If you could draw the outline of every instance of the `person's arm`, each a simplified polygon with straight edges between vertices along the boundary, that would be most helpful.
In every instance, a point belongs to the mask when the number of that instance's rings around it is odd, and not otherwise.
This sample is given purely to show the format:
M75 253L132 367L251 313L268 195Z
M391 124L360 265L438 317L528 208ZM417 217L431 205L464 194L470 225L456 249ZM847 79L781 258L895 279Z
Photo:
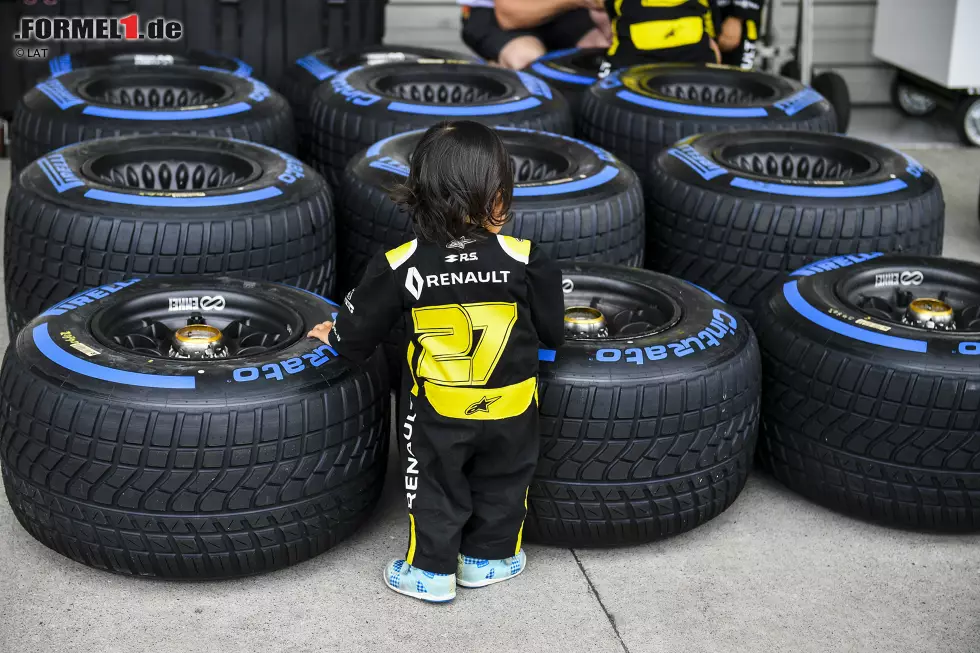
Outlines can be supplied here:
M575 9L584 8L592 9L601 7L601 0L495 0L495 14L500 27L505 30L511 30L535 27L548 21L558 15Z
M359 362L367 360L389 332L404 309L400 287L396 283L393 272L383 251L372 259L359 285L349 293L338 310L338 315L333 323L324 323L314 328L309 335L320 339L333 347L343 357Z
M556 263L532 243L526 271L528 298L531 309L531 316L540 342L549 348L556 349L564 343L564 297L561 272Z

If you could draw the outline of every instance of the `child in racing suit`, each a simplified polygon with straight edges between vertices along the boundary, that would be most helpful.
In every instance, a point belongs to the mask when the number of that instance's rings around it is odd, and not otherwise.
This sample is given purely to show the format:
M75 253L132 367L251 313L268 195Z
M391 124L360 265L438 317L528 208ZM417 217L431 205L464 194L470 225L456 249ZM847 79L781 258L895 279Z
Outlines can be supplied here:
M334 322L320 324L310 332L353 361L365 360L402 319L408 332L397 435L404 453L401 480L409 511L410 536L406 557L389 563L384 570L384 582L395 592L433 602L451 601L457 587L480 587L512 578L524 570L527 563L521 544L528 489L536 467L539 447L537 377L539 342L552 349L563 343L563 295L559 268L530 241L497 234L508 220L513 187L509 157L495 131L472 121L442 123L426 132L413 154L408 180L393 196L411 213L418 237L373 258L359 286L346 297Z

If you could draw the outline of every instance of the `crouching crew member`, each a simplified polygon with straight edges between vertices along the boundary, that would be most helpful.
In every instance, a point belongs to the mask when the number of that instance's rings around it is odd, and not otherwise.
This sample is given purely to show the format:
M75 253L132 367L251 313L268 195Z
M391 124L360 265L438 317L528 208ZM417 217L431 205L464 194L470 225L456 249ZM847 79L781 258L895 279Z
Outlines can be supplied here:
M602 72L603 77L612 69L647 63L678 62L705 63L720 63L720 56L714 38L714 24L709 0L605 0L605 5L612 22L612 43L607 53L607 63Z
M433 127L423 136L412 157L408 182L393 195L412 215L417 238L373 258L359 286L346 297L334 323L323 323L310 332L353 361L364 361L401 320L408 328L398 431L403 457L403 487L409 513L410 534L406 558L390 562L384 570L384 582L394 591L430 602L453 600L457 586L480 587L512 578L524 570L528 561L521 547L528 488L536 468L539 446L537 379L539 342L552 349L563 344L563 299L560 270L532 242L498 234L508 219L513 186L508 154L494 131L474 122L460 120Z

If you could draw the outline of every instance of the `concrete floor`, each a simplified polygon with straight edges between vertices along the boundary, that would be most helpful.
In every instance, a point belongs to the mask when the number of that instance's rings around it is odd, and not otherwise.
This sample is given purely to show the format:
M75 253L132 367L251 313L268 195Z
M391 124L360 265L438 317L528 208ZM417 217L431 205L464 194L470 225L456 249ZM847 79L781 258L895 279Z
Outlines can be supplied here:
M689 650L748 653L777 652L976 653L980 648L980 536L938 536L885 529L830 512L789 492L764 473L756 472L736 504L719 518L692 532L660 543L615 550L572 550L527 546L530 570L515 581L479 590L462 590L452 606L431 606L398 596L382 587L381 564L403 554L407 528L402 503L393 482L373 522L348 541L313 561L270 575L234 581L182 584L124 578L86 568L58 555L36 542L18 525L5 501L0 499L0 653L174 653L204 649L215 653L432 650L479 651L676 653ZM980 227L977 204L980 150L918 149L913 154L942 179L947 201L946 255L980 261ZM0 160L0 203L6 196L7 163Z

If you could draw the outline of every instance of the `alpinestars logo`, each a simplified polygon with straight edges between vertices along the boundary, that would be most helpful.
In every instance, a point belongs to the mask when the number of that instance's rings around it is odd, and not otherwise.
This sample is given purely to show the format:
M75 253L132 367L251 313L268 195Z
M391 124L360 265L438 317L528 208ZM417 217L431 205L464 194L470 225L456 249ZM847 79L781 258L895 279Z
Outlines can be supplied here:
M451 241L445 246L450 249L457 249L461 251L464 250L467 245L472 244L476 242L475 240L464 237L457 240Z
M474 403L467 408L465 412L466 415L473 415L478 412L489 413L490 406L502 398L500 396L489 398L485 396L482 399Z

